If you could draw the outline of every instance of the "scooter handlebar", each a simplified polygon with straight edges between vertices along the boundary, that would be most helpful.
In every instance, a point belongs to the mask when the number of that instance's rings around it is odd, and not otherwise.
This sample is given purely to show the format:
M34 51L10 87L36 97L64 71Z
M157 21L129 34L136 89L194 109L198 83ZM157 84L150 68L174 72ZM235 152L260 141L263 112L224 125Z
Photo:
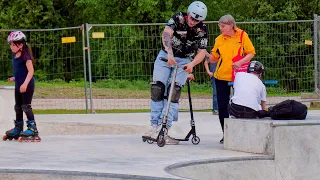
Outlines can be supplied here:
M161 57L160 56L160 60L165 61L163 62L168 62L168 59ZM184 66L183 69L184 70L188 67Z

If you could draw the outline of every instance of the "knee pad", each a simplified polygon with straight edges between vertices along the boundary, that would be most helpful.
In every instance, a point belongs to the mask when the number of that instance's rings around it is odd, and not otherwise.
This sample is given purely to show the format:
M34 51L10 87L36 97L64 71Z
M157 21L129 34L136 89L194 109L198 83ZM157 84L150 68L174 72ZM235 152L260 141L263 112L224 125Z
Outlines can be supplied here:
M151 99L156 102L160 101L164 99L165 87L165 86L162 82L158 81L153 82L150 84L152 84L151 89Z
M178 103L180 98L182 88L180 84L176 82L173 89L171 100L171 102L176 103ZM168 87L168 93L170 93L171 83Z
M15 105L14 108L15 112L20 113L21 112L22 114L22 109L20 105Z
M21 107L24 112L26 113L30 111L32 111L31 105L22 105Z
M34 115L32 110L31 105L27 104L29 105L23 105L21 106L23 111L24 111L26 115L28 120L34 120Z

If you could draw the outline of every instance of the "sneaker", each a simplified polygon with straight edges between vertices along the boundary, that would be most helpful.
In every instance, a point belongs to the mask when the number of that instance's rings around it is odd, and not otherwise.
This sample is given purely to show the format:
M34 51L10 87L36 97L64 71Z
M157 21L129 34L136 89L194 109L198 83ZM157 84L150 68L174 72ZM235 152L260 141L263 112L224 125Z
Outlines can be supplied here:
M168 135L165 137L166 145L177 145L179 142L179 140L175 140L177 139L171 137L171 136Z
M219 114L217 110L213 110L212 113L214 115L218 115Z
M145 137L149 137L153 136L156 131L157 131L158 127L161 127L159 126L152 126L150 130L144 134L142 135Z
M154 130L153 128L153 131L150 136L151 138L156 139L157 139L157 138L162 127L161 124L160 126L156 126Z
M220 140L220 144L223 144L224 142L224 138L223 138Z

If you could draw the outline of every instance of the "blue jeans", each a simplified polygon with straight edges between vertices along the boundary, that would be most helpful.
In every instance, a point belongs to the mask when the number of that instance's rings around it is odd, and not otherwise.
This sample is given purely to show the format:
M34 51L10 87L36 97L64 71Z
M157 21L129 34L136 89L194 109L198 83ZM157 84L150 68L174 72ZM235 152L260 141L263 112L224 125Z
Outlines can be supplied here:
M213 77L211 77L212 94L212 111L215 110L217 111L218 110L217 95L215 80L215 78ZM217 63L210 63L210 71L214 73L216 68Z
M168 87L171 83L171 79L173 74L174 66L168 66L166 62L160 60L160 56L167 59L168 55L165 51L161 50L158 55L155 61L154 66L153 77L153 81L161 81L165 86L165 96L168 96L169 92L168 91ZM150 104L151 112L151 117L150 121L152 126L162 125L162 119L166 112L167 99L160 101L156 102L152 100L151 100ZM176 82L182 86L185 84L188 76L188 73L183 70L182 67L190 62L190 58L183 58L175 57L175 59L179 67L177 70L176 79L175 83ZM168 114L167 127L171 127L172 123L173 120L177 120L178 109L179 107L179 103L175 103L171 102L170 105Z

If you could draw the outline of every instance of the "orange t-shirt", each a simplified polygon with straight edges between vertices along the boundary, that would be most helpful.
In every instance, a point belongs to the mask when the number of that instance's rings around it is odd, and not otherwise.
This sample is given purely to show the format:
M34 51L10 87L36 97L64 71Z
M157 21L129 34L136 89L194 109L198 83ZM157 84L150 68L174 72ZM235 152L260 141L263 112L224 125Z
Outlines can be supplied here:
M232 79L232 66L233 62L232 61L233 57L237 56L238 55L238 51L241 46L240 41L240 37L242 30L238 28L236 28L236 32L235 33L232 37L220 34L215 40L214 48L212 50L212 54L215 58L219 59L218 60L215 73L214 72L214 77L217 79L227 81L231 81ZM247 33L243 32L242 46L240 54L256 54L255 49Z

